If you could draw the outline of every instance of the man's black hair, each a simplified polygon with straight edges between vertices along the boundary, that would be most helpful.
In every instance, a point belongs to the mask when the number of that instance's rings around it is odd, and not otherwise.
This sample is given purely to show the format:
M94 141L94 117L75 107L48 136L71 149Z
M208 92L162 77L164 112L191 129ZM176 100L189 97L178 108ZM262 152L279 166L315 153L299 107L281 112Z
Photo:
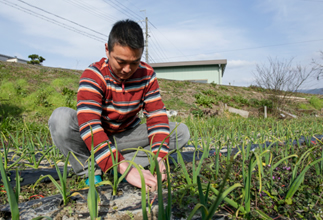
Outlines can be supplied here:
M118 44L122 46L127 46L133 49L137 49L144 48L144 40L142 28L135 22L131 20L127 19L128 20L122 20L115 23L109 35L108 43L108 47L109 53L112 51L115 44Z

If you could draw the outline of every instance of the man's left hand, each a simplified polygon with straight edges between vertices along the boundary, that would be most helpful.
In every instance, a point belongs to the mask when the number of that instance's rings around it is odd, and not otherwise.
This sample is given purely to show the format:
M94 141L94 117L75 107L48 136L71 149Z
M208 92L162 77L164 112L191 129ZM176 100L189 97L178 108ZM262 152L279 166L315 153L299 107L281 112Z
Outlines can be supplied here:
M159 157L158 156L157 160L159 164L159 169L161 173L162 177L162 181L166 180L167 176L166 173L166 168L163 158Z

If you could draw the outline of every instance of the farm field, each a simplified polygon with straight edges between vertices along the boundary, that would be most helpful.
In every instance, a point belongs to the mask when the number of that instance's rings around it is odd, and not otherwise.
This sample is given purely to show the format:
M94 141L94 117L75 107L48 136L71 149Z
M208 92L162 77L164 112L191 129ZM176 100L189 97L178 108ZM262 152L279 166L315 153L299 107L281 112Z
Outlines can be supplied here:
M160 83L165 104L183 113L169 120L187 124L191 133L191 139L186 148L194 157L193 161L186 162L180 151L172 152L178 160L168 157L169 166L168 180L160 184L155 197L151 198L153 194L148 195L144 188L133 191L141 194L140 216L135 216L129 211L119 219L151 219L150 213L157 209L157 219L212 219L214 215L224 215L231 219L323 219L323 118L301 113L297 119L278 119L269 113L270 118L264 119L256 101L270 104L265 96L257 92L257 97L252 97L255 88L241 89L246 93L246 97L233 99L231 88L217 85L204 85L162 80ZM79 216L81 214L94 220L97 215L107 219L107 213L103 211L102 201L97 201L97 191L92 183L83 203L84 209L77 209L73 197L86 186L83 180L68 172L66 160L53 145L46 122L53 109L59 106L74 107L78 76L73 70L60 70L41 67L32 67L28 70L24 67L6 64L1 64L0 72L1 76L0 119L1 174L3 185L0 193L1 211L0 216L6 219L19 219L20 212L17 204L35 200L40 200L59 193L61 214L51 213L46 217L56 219ZM50 168L55 171L57 162L62 170L57 168L57 179L41 183L34 179L34 184L19 185L25 181L18 178L24 170ZM252 117L246 119L225 111L220 115L207 115L205 109L214 110L219 103L226 100L236 107L253 112ZM299 105L306 105L319 115L321 99L317 96L310 97L300 94L307 102L291 103L285 108L295 114ZM105 176L106 185L110 185L110 195L118 195L118 185L125 185L115 170L114 174ZM168 97L175 88L187 85L190 91L179 91L178 96ZM150 169L154 173L156 165L152 156ZM15 76L25 72L26 78L16 80ZM309 100L318 99L313 106ZM193 93L186 97L184 93ZM90 157L89 164L94 161ZM117 214L122 212L116 208ZM10 185L9 180L15 184ZM160 172L155 173L160 177Z

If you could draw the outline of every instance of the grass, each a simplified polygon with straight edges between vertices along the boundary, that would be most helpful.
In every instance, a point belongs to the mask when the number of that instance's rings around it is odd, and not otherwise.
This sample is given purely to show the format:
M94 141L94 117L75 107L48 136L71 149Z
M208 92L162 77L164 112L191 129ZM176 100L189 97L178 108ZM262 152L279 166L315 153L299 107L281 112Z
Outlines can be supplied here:
M68 107L75 108L76 104L76 95L79 78L82 72L74 70L47 67L14 63L0 62L0 121L8 117L8 116L18 118L27 122L47 122L52 111L58 107L64 106ZM272 103L267 97L268 91L258 87L253 86L247 87L238 87L210 84L195 83L187 81L180 81L159 79L159 83L164 104L169 109L177 110L181 112L185 115L195 114L201 116L204 109L215 109L219 107L221 103L227 103L229 106L243 109L249 111L251 116L256 116L263 111L258 109L266 105L269 109L269 117L271 111ZM317 108L322 107L322 100L315 96L309 96L309 100ZM296 112L299 106L288 103L286 108ZM201 111L197 112L194 103L199 106ZM302 96L302 94L295 94L295 96Z
M309 102L315 109L319 110L323 108L323 99L321 99L315 96L312 96L309 101Z
M205 219L213 203L218 205L217 211L223 210L239 218L247 218L256 219L260 216L274 218L280 216L290 217L295 216L302 216L306 218L312 218L314 212L323 206L323 201L321 197L323 177L322 141L314 145L308 139L302 144L292 141L300 139L303 135L306 138L311 137L315 134L323 134L322 118L309 117L304 119L279 121L272 119L254 119L234 118L230 119L222 118L202 118L198 120L191 118L175 118L175 120L184 122L188 125L192 136L191 144L195 146L201 145L205 156L211 148L216 150L216 155L207 158L203 156L200 160L187 163L182 160L170 168L169 179L170 183L162 187L172 186L172 213L177 217L188 218L193 213L204 213ZM51 143L46 129L36 132L30 123L28 129L33 135L32 139L26 139L23 132L7 132L0 145L15 150L18 142L23 144L19 147L25 148L32 143L39 147ZM219 151L225 148L230 152L232 146L246 146L245 150L237 152L233 158L221 156ZM267 148L258 148L254 153L250 149L249 144L263 144L267 141L281 143ZM221 192L229 191L220 203L216 202L221 190L221 182L226 178L226 183ZM66 193L75 188L82 188L74 185L70 189L65 183ZM229 188L234 186L240 186L231 192ZM82 181L75 184L85 185ZM230 173L226 173L231 165ZM51 160L57 160L51 155ZM200 180L201 186L196 186ZM304 210L300 214L297 210ZM196 153L201 149L196 148ZM18 157L23 153L17 153Z
M187 82L160 80L163 99L169 109L195 109L197 117L189 116L185 118L175 117L170 120L185 123L189 128L192 138L189 144L195 145L195 154L202 152L202 156L198 160L187 163L182 159L179 151L175 152L179 158L179 162L167 167L168 182L162 185L158 171L158 184L160 219L168 219L173 215L179 218L188 218L198 215L203 219L211 219L214 213L224 212L232 218L242 219L277 218L289 218L318 219L323 217L319 212L323 207L322 191L323 179L323 144L321 139L313 143L310 138L317 134L323 134L323 119L319 117L306 117L290 120L278 120L272 117L266 119L258 118L246 119L228 114L223 117L203 117L203 108L212 108L218 102L230 102L238 107L258 108L263 105L270 106L270 101L265 98L241 96L237 88L221 86L215 84L205 85ZM22 164L29 162L29 166L38 167L41 160L32 156L44 151L43 158L55 163L63 158L56 148L45 148L52 145L47 123L48 117L55 108L61 106L75 107L78 76L74 71L33 66L26 70L25 66L17 66L12 64L0 63L0 127L1 131L0 147L2 148L1 167L2 177L10 170L23 169L27 166ZM34 193L41 193L46 196L57 193L57 188L64 198L66 206L71 207L68 198L72 189L84 188L84 181L73 177L72 184L68 182L65 171L56 185L56 190L49 190L44 184L36 185ZM22 196L21 201L28 201L33 192L25 192L28 188L16 186L16 190L5 189L11 194L0 192L1 203L15 204L14 199L18 193ZM96 191L92 184L89 202L91 214L96 219L98 209ZM322 100L314 96L308 100L315 109L322 108ZM116 192L118 185L124 176L118 179L116 171L114 177L107 177ZM162 188L168 189L167 201L169 205L164 207L162 196ZM257 87L250 87L243 92L267 92ZM21 157L21 162L13 164L9 154L13 152L15 157ZM142 207L146 205L146 189L142 186ZM153 173L156 166L155 157L150 168ZM251 147L255 144L262 146L254 150ZM131 160L127 162L139 169ZM182 87L190 88L184 93ZM216 154L209 157L210 150ZM225 151L232 156L223 156ZM146 217L146 208L142 212ZM302 137L304 142L298 142ZM117 157L114 163L117 167ZM21 79L22 74L27 77ZM240 146L238 150L233 147ZM194 106L194 101L199 107Z
M75 75L76 71L45 67L37 67L33 65L9 64L1 61L0 76L0 112L4 119L9 116L21 119L23 117L24 120L29 122L40 121L47 121L53 110L60 106L65 106L70 107L75 106L76 103L71 100L76 100L76 93L78 86L78 82L80 71ZM64 88L68 88L68 92L63 92Z

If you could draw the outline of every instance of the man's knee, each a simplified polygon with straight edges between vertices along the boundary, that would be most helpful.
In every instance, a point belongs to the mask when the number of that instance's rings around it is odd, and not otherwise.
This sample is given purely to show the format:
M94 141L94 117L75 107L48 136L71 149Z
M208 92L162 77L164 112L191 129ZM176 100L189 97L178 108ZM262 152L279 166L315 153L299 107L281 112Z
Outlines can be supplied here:
M48 123L49 129L52 135L54 134L52 133L66 134L66 129L69 129L70 126L73 122L73 115L75 111L75 110L65 107L60 107L56 109L55 109L49 119Z
M180 137L181 141L181 143L179 143L181 147L182 146L184 145L189 141L190 137L190 133L188 128L185 124L181 123L178 127L178 137Z
M189 141L190 137L190 133L188 128L185 124L181 123L178 126L178 122L177 124L174 123L170 125L171 129L175 129L175 128L177 129L173 131L172 135L175 139L174 140L175 142L177 137L178 146L181 147L182 147Z

